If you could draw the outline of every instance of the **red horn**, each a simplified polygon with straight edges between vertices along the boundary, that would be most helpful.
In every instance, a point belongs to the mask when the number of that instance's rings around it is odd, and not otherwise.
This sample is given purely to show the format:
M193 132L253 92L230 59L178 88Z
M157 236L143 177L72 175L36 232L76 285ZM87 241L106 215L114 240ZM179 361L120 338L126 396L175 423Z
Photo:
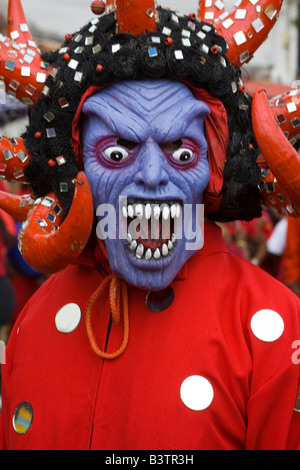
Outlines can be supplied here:
M232 65L240 66L250 60L255 52L265 40L273 27L276 21L282 5L283 0L247 0L243 0L228 13L223 11L223 2L219 0L214 0L210 2L208 8L206 0L201 0L198 12L198 18L202 21L213 23L213 25L216 29L218 34L226 39L228 46L227 56Z
M8 5L8 36L10 37L18 44L30 45L30 47L36 47L28 27L22 5L20 0L9 0Z
M3 77L6 87L6 91L23 103L28 106L32 106L40 97L44 86L44 83L52 67L43 61L28 29L21 4L19 0L10 0L8 8L8 29L10 38L0 35L0 77Z
M281 129L292 145L296 144L300 137L300 89L294 89L272 98L269 102L271 109L273 115L279 125Z
M4 191L0 191L0 208L2 209L15 219L20 222L24 222L27 218L28 214L33 207L35 200L29 195L23 195L23 196L11 194Z
M73 201L68 214L64 221L62 218L63 209L53 193L51 193L45 197L36 201L34 207L23 224L19 234L19 247L22 254L27 263L39 272L50 274L59 271L64 268L69 264L75 262L83 250L89 238L93 222L93 208L92 197L88 181L84 172L79 172L77 178L73 182L75 186Z
M257 142L261 151L264 161L261 162L262 174L261 189L267 206L274 207L278 209L286 215L291 215L296 217L300 215L300 157L295 149L288 140L275 119L266 94L263 90L259 89L254 92L252 110L253 127Z
M28 164L30 160L30 156L24 144L23 139L17 138L9 138L0 136L0 179L4 179L8 181L13 181L26 182L24 171Z
M117 17L118 33L125 33L129 32L134 35L138 35L149 31L153 32L157 30L156 17L156 11L155 2L152 0L116 0Z

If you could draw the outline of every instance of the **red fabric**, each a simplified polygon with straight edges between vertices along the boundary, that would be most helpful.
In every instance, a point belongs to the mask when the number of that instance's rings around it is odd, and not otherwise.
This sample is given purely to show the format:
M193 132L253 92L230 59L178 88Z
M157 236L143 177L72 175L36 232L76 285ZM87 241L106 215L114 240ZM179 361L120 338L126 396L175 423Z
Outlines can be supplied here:
M10 323L11 326L14 325L15 321L27 302L38 289L40 285L35 277L25 275L21 274L17 274L9 277L12 284L14 290L15 296L15 306L13 314Z
M223 172L226 159L229 136L228 121L227 114L223 103L205 90L193 87L187 83L196 98L204 102L209 106L211 113L205 120L205 128L208 147L208 159L210 167L210 180L205 192L204 202L205 206L205 212L208 213L216 212L220 208L221 198L221 193L223 185Z
M221 194L223 183L223 172L226 158L229 134L227 114L223 103L208 92L202 89L195 88L188 83L184 82L191 90L196 98L204 102L209 106L211 113L205 120L205 129L208 146L208 158L210 169L210 180L205 192L205 196L204 200L206 213L210 213L215 212L219 209L221 201ZM93 85L83 94L75 116L73 120L71 141L77 161L78 168L83 170L82 159L82 151L80 138L81 128L80 118L81 118L82 107L86 99L97 91L103 87Z
M300 413L294 411L299 378L299 365L292 362L292 343L300 338L298 298L281 284L256 267L228 253L225 249L220 229L211 223L205 223L205 247L188 261L188 279L173 282L175 300L169 308L160 313L152 313L145 305L145 291L129 287L129 314L130 330L129 343L123 355L112 361L102 360L92 350L87 337L84 316L87 301L104 278L101 270L97 269L91 257L82 258L82 264L70 266L64 271L51 277L32 298L18 320L11 335L6 352L6 365L2 365L3 393L3 408L2 449L87 449L126 450L145 449L161 450L198 449L279 449L296 448L300 441ZM180 399L180 388L183 381L192 374L205 377L213 387L214 395L209 407L201 411L192 411ZM251 317L258 311L266 308L276 310L284 320L284 334L274 342L264 342L255 337L250 328ZM56 311L69 302L76 302L82 310L82 318L78 327L71 333L60 333L55 326ZM108 330L109 314L108 299L99 298L93 309L93 328L99 347L104 347ZM12 426L13 413L21 401L30 401L34 412L33 423L25 435L16 434ZM112 327L108 342L108 353L117 350L122 342L123 328L121 324Z

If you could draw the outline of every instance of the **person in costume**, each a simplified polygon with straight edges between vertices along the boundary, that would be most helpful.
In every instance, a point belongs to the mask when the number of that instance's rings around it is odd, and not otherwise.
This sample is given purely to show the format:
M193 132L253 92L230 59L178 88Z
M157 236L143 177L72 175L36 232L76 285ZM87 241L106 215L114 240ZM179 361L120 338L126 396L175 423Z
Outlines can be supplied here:
M9 90L30 106L30 123L24 139L1 139L3 176L29 183L33 192L21 198L0 194L1 205L23 223L18 242L24 258L35 270L53 275L27 303L10 336L3 373L1 428L2 449L297 449L300 441L299 394L299 365L293 350L299 339L299 300L290 290L253 265L226 252L221 230L213 221L250 220L260 216L263 204L295 216L299 215L299 159L290 141L295 137L298 112L298 93L287 93L271 108L264 92L258 90L252 99L244 90L239 67L250 59L276 21L282 2L244 1L227 15L220 2L200 3L198 13L187 16L157 7L152 1L114 2L94 2L91 9L102 14L73 35L69 34L60 50L40 56L28 30L19 1L9 1L9 37L2 40L0 69ZM204 224L200 223L202 203L205 211ZM279 128L287 122L288 130Z

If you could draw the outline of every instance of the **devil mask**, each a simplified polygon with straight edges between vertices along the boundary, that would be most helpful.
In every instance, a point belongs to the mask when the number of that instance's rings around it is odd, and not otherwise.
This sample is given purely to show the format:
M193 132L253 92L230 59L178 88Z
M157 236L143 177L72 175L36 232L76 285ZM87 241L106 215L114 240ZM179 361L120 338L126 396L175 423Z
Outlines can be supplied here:
M124 82L113 85L87 99L83 107L85 118L82 136L84 168L91 186L96 213L103 216L107 209L109 214L98 224L100 237L105 234L100 230L107 224L105 239L110 265L116 275L139 287L155 290L167 287L194 251L189 245L194 231L201 244L200 212L195 206L202 203L204 191L209 179L209 169L207 157L207 145L204 134L204 119L209 113L208 106L194 98L191 92L184 84L163 80L158 81ZM121 233L125 233L126 239L120 238Z

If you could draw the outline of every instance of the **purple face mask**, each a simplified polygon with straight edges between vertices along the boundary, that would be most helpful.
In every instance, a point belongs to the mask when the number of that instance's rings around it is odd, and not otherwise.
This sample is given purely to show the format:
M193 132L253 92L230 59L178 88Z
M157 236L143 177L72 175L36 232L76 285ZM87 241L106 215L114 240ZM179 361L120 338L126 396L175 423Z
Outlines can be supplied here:
M188 87L181 83L165 80L135 82L131 81L117 83L96 93L86 100L83 107L84 120L82 135L84 168L91 186L98 222L97 233L105 242L111 268L116 275L131 284L144 289L159 290L168 286L199 244L189 244L195 233L200 234L200 213L196 206L202 204L203 194L209 179L209 168L207 158L207 145L204 134L204 119L210 112L207 105L195 99Z

